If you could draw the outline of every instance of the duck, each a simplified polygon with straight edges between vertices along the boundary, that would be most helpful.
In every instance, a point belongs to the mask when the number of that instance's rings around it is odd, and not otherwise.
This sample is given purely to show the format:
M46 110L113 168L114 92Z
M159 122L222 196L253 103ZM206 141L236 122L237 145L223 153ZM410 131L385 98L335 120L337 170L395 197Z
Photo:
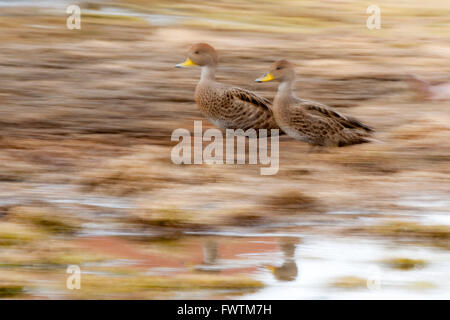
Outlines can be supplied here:
M273 116L271 109L271 102L267 99L258 95L251 91L239 87L227 85L216 81L215 76L218 63L218 55L215 49L210 45L206 43L196 43L189 49L187 57L185 61L174 66L180 68L197 66L201 68L201 76L195 90L195 101L201 113L213 124L217 127L223 130L230 129L241 129L245 131L249 129L255 129L258 135L260 129L267 129L267 135L274 133L282 134ZM278 129L272 133L272 129Z
M340 147L370 142L370 136L374 130L355 118L343 114L326 105L320 103L299 98L295 95L294 90L295 81L296 77L294 65L290 62L286 60L281 60L272 64L268 72L254 81L256 82L279 81L278 90L272 105L271 105L274 117L277 123L286 134L293 138L307 143L314 147Z

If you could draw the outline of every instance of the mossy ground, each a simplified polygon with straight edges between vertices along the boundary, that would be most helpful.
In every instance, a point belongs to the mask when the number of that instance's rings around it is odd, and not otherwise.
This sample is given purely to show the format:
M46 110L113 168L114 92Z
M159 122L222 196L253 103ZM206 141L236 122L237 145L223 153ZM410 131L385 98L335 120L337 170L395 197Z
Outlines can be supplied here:
M391 268L402 270L409 270L417 268L423 268L427 265L426 261L421 259L401 258L389 258L391 259L386 259L382 261L383 263L384 264Z

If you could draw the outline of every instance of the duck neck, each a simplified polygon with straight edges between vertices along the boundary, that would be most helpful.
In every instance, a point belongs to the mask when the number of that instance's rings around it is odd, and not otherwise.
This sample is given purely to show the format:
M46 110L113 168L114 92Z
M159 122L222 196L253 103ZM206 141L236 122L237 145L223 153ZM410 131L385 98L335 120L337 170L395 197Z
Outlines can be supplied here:
M216 65L206 65L201 67L201 81L214 81L215 79Z
M278 89L277 96L280 98L293 98L295 97L294 90L295 79L291 79L283 81L279 84Z

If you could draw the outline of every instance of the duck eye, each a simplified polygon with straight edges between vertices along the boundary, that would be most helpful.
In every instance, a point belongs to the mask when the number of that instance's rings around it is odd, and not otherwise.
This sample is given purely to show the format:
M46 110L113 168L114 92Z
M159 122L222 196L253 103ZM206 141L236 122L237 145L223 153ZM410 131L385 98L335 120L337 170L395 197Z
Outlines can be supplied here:
M195 51L195 54L199 54L199 51Z
M276 69L276 70L280 70L282 68L278 66Z

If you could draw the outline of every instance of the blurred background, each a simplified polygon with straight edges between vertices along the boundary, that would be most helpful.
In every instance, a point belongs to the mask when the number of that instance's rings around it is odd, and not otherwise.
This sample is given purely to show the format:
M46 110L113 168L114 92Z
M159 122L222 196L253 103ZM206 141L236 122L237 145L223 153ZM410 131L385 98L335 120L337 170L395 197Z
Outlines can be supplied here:
M0 0L0 298L7 299L188 299L241 298L262 299L345 299L450 298L450 101L450 4L448 0L370 1L329 0L325 1L260 0L204 1L130 0L126 1ZM203 120L192 97L201 71L197 69L173 69L175 64L183 61L192 42L209 42L221 55L217 80L250 89L272 100L277 84L253 84L253 80L264 73L273 61L284 58L296 63L298 79L296 88L297 96L327 104L374 127L379 142L311 153L308 146L287 137L280 138L280 170L275 176L260 176L258 165L173 165L170 158L172 131L178 128L192 129L194 120ZM67 6L74 4L81 6L81 30L66 29ZM378 5L381 10L381 29L369 30L366 25L368 5ZM81 290L66 288L68 265L78 265L81 270ZM213 126L204 120L204 129Z

